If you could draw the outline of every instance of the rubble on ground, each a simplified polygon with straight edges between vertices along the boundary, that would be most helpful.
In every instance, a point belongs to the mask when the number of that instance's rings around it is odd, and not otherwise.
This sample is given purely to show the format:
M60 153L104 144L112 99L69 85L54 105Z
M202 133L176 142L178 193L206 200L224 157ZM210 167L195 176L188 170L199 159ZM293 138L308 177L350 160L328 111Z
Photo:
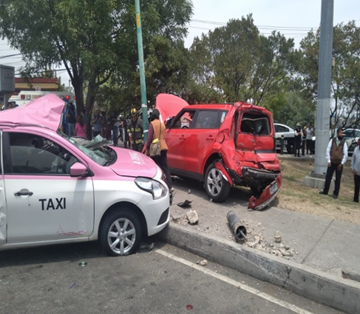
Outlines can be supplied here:
M247 232L246 236L246 240L240 245L245 245L250 248L255 249L289 260L300 253L285 243L280 232L278 230L274 233L274 237L270 239L265 239L261 232L257 232L253 226L261 227L264 231L264 228L261 223L251 223L247 220L241 221L246 227ZM171 216L174 223L180 224L184 226L189 225L197 225L199 221L199 216L195 210L191 210L187 212L182 214L172 214ZM234 240L236 239L229 229L229 239ZM208 225L204 230L204 232L209 232L209 227ZM197 227L197 231L201 231L201 229Z

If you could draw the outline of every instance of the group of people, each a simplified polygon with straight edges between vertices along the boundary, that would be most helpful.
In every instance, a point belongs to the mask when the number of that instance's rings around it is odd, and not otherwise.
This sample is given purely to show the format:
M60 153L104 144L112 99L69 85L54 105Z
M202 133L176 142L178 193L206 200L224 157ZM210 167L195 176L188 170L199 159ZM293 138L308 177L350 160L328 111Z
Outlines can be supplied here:
M296 156L300 157L300 152L302 152L302 156L304 156L306 151L307 156L313 154L314 150L313 140L312 139L314 135L314 132L311 121L309 124L302 129L300 123L297 123L295 129L294 151L294 155L296 158Z
M71 137L74 136L84 137L86 139L88 118L85 112L85 110L81 110L81 112L77 113L76 108L73 102L69 102L65 108L63 115L64 114L62 121L62 131Z
M136 109L131 109L131 116L124 119L112 112L108 120L104 111L97 109L92 121L93 129L93 138L100 134L104 138L110 139L110 135L112 130L112 138L114 146L117 146L119 139L124 142L124 147L149 155L150 144L157 138L160 142L160 148L161 152L159 156L150 156L161 169L164 172L167 184L171 193L174 191L170 173L167 163L167 153L168 147L165 140L165 124L160 121L160 112L156 109L154 109L150 117L150 121L147 140L144 145L144 133L143 122Z

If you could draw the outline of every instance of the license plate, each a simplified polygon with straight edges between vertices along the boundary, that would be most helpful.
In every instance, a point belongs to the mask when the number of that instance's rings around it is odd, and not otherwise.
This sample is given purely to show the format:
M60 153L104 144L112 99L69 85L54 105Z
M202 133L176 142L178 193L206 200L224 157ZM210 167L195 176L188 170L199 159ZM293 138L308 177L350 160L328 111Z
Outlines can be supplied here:
M270 193L271 195L275 193L278 189L278 186L276 182L275 184L270 187Z

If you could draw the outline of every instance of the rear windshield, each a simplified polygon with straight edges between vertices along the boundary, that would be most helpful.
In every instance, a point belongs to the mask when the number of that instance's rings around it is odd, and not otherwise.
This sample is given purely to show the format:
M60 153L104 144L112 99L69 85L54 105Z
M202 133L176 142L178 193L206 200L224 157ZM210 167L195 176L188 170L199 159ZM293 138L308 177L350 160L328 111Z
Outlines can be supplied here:
M242 117L241 123L240 126L240 132L245 133L249 133L259 135L270 135L271 131L270 122L269 117L266 115L253 114L249 113L245 113Z

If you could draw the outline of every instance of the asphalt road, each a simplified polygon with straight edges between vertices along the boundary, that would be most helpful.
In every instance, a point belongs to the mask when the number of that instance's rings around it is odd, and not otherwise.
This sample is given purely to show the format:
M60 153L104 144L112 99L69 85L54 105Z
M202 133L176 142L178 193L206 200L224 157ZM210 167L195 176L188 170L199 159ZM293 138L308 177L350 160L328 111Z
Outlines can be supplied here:
M158 313L257 313L261 314L278 313L309 313L330 314L341 313L300 297L278 287L265 283L212 263L202 266L198 263L202 258L162 243L155 243L154 249L143 248L136 254L126 257L109 257L103 254L97 242L54 246L0 252L0 277L1 313Z

